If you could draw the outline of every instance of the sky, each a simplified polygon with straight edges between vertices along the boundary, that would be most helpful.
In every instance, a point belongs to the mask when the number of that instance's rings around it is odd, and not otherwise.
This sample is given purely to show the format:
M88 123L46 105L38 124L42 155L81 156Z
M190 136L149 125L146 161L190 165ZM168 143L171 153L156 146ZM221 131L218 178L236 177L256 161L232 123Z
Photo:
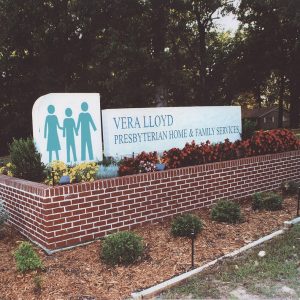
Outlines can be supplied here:
M215 22L218 26L220 30L231 31L235 32L238 28L239 22L233 14L226 16L219 19L215 20Z
M234 32L238 29L239 23L235 15L231 14L228 15L224 17L220 17L220 19L216 19L215 22L215 24L217 24L220 30L230 31ZM236 7L238 7L240 0L233 0L233 5Z

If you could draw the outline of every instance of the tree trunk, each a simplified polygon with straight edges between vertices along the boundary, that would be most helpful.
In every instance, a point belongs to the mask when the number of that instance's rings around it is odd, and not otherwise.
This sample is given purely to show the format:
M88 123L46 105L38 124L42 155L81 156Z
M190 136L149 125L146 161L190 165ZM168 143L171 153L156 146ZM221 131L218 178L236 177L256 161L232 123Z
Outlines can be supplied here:
M163 74L162 63L164 54L164 50L166 45L166 34L168 18L169 1L151 0L152 12L152 37L153 55L154 75L153 79L155 88L154 103L155 101L156 106L167 106L167 90L163 81Z
M201 105L209 105L209 102L206 83L207 75L207 59L206 38L206 28L204 23L203 25L201 21L199 7L195 7L194 10L196 16L198 33L199 49L199 89L198 94L200 98L199 101Z
M300 107L299 103L300 99L300 87L296 80L291 82L291 96L290 115L290 127L293 128L298 128L299 126L299 121Z
M259 108L263 107L261 105L262 100L261 98L261 94L260 85L256 86L254 91L255 95L254 94L256 102L257 103Z
M209 102L207 98L206 81L207 58L206 57L207 53L206 52L206 34L205 27L203 26L199 26L199 35L200 59L199 69L200 85L200 95L201 99L200 100L202 104L207 105Z
M285 76L282 74L281 73L280 82L279 100L278 109L278 128L283 128L283 101L285 86Z

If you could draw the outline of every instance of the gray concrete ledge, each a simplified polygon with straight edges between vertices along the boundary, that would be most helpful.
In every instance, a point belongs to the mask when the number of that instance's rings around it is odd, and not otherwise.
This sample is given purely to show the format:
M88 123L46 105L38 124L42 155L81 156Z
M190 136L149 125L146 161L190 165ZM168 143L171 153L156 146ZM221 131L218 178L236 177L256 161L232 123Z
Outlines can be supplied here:
M284 224L284 229L283 229L274 232L268 235L246 245L234 251L216 259L202 266L192 270L170 279L159 284L139 292L133 292L131 295L132 299L137 300L144 299L148 299L167 289L180 283L194 275L195 275L214 265L218 262L227 258L235 256L243 252L261 244L278 236L284 233L286 228L287 229L300 222L300 216L290 221L285 221Z

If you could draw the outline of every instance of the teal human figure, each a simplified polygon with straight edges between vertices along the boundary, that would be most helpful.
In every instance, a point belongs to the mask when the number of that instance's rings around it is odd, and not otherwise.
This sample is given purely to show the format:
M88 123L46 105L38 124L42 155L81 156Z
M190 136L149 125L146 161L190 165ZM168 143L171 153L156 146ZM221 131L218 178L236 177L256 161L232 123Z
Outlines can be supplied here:
M55 109L54 105L49 105L47 109L49 114L46 118L45 122L44 131L44 138L47 139L47 150L49 153L49 163L52 162L52 152L54 151L56 155L56 160L59 160L59 150L61 150L61 148L58 135L58 129L63 129L59 124L58 119L56 115L54 115Z
M66 138L67 158L67 162L71 162L70 155L72 149L73 158L75 163L77 160L75 142L75 135L78 136L78 134L75 123L74 119L70 117L72 117L72 111L69 107L65 110L65 114L67 118L64 119L63 124L63 137Z
M96 131L96 127L90 113L86 112L88 111L88 104L84 101L81 105L82 112L79 115L79 117L77 127L77 131L78 133L80 129L81 135L81 160L84 161L86 160L86 149L88 150L89 158L90 160L94 160L93 153L92 143L91 138L91 132L90 128L91 126L94 131Z

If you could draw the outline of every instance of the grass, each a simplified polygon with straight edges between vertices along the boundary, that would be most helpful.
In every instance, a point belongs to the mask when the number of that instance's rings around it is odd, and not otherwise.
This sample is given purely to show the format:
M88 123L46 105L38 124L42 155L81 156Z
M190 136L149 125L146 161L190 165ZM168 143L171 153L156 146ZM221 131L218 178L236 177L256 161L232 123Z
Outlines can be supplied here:
M236 258L224 261L211 269L189 280L184 284L174 288L161 295L162 299L180 299L188 296L194 298L200 299L225 297L229 299L235 299L230 295L230 291L238 287L242 287L252 294L261 295L272 298L275 297L283 297L280 290L284 286L294 289L298 297L300 297L300 287L299 283L300 277L300 224L293 227L290 231L279 237L265 244L255 248ZM265 257L259 257L258 254L262 250L266 252Z

